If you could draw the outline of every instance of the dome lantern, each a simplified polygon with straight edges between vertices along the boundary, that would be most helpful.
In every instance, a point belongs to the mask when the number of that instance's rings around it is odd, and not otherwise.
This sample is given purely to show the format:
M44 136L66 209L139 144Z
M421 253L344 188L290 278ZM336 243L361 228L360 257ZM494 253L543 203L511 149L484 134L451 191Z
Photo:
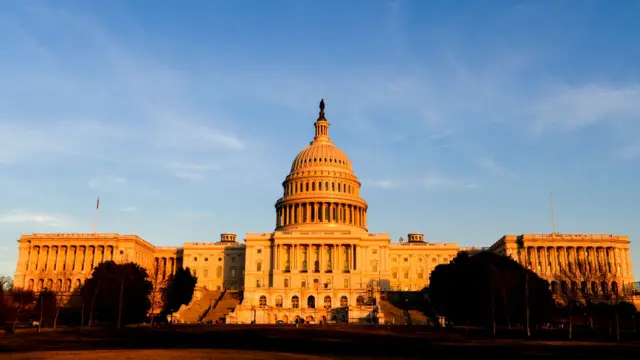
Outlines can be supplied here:
M329 131L330 123L326 120L324 112L325 105L324 100L325 99L321 99L319 106L320 110L318 118L314 124L315 128L315 133L314 142L330 142Z

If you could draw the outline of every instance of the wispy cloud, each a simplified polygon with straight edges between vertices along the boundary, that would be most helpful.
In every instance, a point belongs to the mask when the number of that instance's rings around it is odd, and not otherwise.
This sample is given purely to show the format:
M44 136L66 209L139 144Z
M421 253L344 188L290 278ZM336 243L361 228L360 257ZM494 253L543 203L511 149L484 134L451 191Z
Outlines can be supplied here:
M418 178L397 180L389 179L362 181L367 186L384 189L394 189L419 186L429 189L442 188L451 188L472 189L479 188L476 183L460 181L440 175L431 174L426 176Z
M470 189L474 189L479 188L477 184L470 182L465 182L452 179L438 175L428 175L420 180L422 185L428 189L443 188L455 188Z
M127 179L123 177L115 176L107 176L105 177L95 177L90 179L88 183L89 188L100 191L110 191L117 187L121 186L127 183Z
M481 156L475 158L475 163L482 169L488 172L501 175L511 175L511 173L501 165L493 158L489 156Z
M640 84L633 84L619 87L590 84L585 86L575 87L562 87L552 92L546 97L541 99L534 110L535 116L533 123L533 128L536 133L544 131L561 130L565 131L578 129L590 125L602 122L612 122L637 121L640 117Z
M401 186L401 184L399 181L387 179L382 179L384 180L374 180L367 182L369 186L385 189L393 189L397 188Z
M211 216L213 214L206 212L192 212L189 211L185 212L179 212L174 215L185 218L203 218Z
M34 212L30 212L23 209L16 209L4 214L0 214L0 224L38 224L50 227L63 228L67 226L67 222L60 216L52 214Z
M165 166L175 177L188 180L196 181L200 181L205 180L208 172L214 170L219 170L222 168L216 165L200 164L177 162L168 162Z
M138 210L138 208L134 206L126 206L119 209L120 212L133 212Z

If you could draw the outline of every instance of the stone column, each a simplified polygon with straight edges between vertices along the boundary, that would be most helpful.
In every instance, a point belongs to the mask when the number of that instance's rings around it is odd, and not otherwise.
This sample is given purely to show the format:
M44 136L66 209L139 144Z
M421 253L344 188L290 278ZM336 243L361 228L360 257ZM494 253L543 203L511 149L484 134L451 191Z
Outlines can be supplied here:
M30 243L28 249L28 254L26 263L26 267L25 272L27 272L31 270L31 265L33 258L34 250L33 252L33 248ZM25 285L26 287L26 284Z

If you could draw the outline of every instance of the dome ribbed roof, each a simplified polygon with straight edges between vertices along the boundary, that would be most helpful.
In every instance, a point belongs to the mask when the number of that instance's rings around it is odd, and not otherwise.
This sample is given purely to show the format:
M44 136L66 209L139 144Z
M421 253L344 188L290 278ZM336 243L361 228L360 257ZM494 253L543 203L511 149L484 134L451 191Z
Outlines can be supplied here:
M316 142L314 141L300 152L295 158L291 167L291 173L301 170L307 170L310 168L321 167L326 168L328 167L340 169L342 171L346 171L353 172L351 162L345 153L330 142Z

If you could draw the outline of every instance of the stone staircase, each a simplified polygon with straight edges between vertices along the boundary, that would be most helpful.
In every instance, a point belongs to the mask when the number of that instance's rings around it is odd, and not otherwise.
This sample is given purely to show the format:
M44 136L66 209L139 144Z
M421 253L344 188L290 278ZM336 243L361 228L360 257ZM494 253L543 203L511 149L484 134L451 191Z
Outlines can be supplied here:
M214 306L208 311L206 315L202 321L206 323L206 322L210 321L214 322L219 319L224 319L226 315L234 311L235 307L240 303L240 297L238 292L225 290L219 297L216 302Z
M411 324L414 325L428 325L429 323L429 318L422 312L418 310L408 310L409 315Z
M392 324L401 325L410 324L410 318L409 313L405 310L399 308L394 305L386 300L379 300L379 311L384 315L384 324Z
M183 305L174 315L174 318L181 323L196 323L203 320L203 319L221 296L221 291L214 291L202 290L201 294L198 299L194 298L188 306Z

